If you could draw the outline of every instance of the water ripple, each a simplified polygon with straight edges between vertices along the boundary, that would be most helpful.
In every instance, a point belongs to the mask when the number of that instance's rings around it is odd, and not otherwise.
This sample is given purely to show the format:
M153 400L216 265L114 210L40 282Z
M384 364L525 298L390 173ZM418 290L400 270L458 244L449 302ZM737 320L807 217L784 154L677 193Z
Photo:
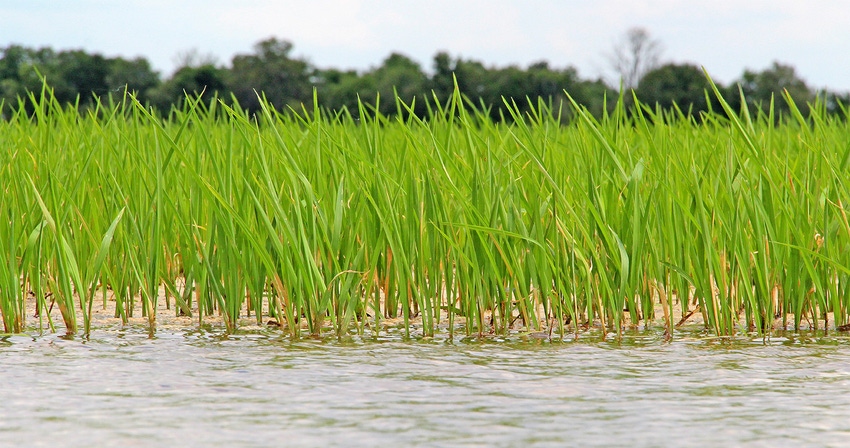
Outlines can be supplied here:
M608 446L615 445L648 446L843 446L850 429L850 405L843 397L850 384L850 353L847 339L788 334L768 341L739 338L687 338L665 345L657 334L626 335L622 341L556 342L533 340L409 340L391 335L335 340L290 340L273 333L226 335L210 332L160 333L150 340L145 332L96 332L89 341L77 338L12 336L0 339L0 351L3 385L0 391L0 446L26 442L32 446L90 445L299 446L329 445L372 446L384 443L436 446Z

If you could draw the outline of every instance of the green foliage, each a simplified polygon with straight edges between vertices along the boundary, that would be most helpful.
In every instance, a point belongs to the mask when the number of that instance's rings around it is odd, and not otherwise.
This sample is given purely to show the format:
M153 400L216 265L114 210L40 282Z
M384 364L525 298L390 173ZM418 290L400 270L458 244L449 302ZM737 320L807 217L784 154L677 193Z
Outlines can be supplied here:
M740 109L742 105L739 90L744 97L751 114L769 109L771 104L774 103L774 111L777 118L782 117L790 118L791 108L783 101L779 101L786 90L799 106L800 110L803 114L808 114L808 103L814 100L815 94L802 78L798 76L793 66L774 61L770 67L759 72L745 70L741 78L732 84L727 95L733 108Z
M356 117L359 116L359 102L364 103L371 110L376 110L385 115L405 113L405 109L400 110L394 99L397 95L403 101L413 106L412 111L419 117L425 116L427 112L426 102L432 100L430 92L431 82L418 63L399 53L393 53L384 60L381 65L361 74L354 71L318 70L316 87L322 106L333 111L346 109Z
M110 66L105 79L106 87L110 93L119 94L126 88L128 92L132 93L143 103L147 102L150 91L160 85L160 81L157 73L153 71L148 61L143 58L136 58L132 60L128 60L120 58L116 58L111 61Z
M170 79L148 93L151 103L161 111L167 111L174 105L180 107L183 100L187 95L194 96L200 96L209 103L217 97L226 95L225 71L211 64L206 64L199 66L186 66L178 69Z
M77 50L56 52L49 48L34 49L13 45L0 50L0 108L9 111L22 107L31 115L35 109L28 95L39 95L45 78L51 87L53 97L62 105L78 105L85 111L96 105L96 97L120 103L125 87L141 104L154 106L161 115L167 115L172 107L181 108L186 94L202 94L207 107L217 98L236 102L240 109L259 115L263 96L277 110L312 110L315 90L323 109L335 113L346 113L358 120L361 106L388 116L427 118L432 109L438 109L452 98L456 82L469 102L494 121L513 120L510 109L516 107L524 116L540 105L551 110L565 124L573 112L561 92L566 91L596 118L612 112L612 103L605 98L616 98L618 94L601 80L582 79L574 67L553 68L545 60L527 66L488 67L478 60L455 57L441 51L434 56L432 74L427 74L417 62L400 53L392 53L377 66L363 72L315 67L307 58L294 56L292 42L271 38L256 43L251 53L234 55L228 66L217 65L212 59L190 52L183 55L181 67L163 82L145 59L110 58ZM640 76L635 92L644 104L675 114L693 114L719 108L719 103L705 95L708 84L700 69L690 64L655 65L657 42L649 40L644 30L630 30L630 46L621 48L619 63L630 79ZM767 110L773 100L775 118L790 117L790 109L779 99L786 89L805 115L816 95L789 65L776 63L761 72L745 71L740 80L729 87L720 88L735 111L741 108L739 85L747 101L749 113ZM841 116L850 94L823 92L820 99L826 112ZM634 109L630 92L623 97L626 109ZM402 107L395 101L396 95L410 107Z
M159 78L145 59L126 60L121 58L108 58L98 54L90 54L80 50L73 50L56 52L49 48L31 49L16 45L12 45L1 50L0 67L0 99L9 107L17 107L19 99L25 99L30 93L39 94L46 79L53 91L53 97L61 104L77 104L84 110L94 106L97 97L121 96L126 88L135 93L142 99L146 99L148 91L159 84ZM34 113L34 105L24 102L24 106L29 113Z
M257 114L261 111L260 98L264 97L278 110L312 108L314 89L324 109L337 112L345 110L355 118L359 117L361 103L385 116L412 114L420 118L427 117L430 108L446 103L452 96L455 79L471 102L496 121L510 117L502 98L515 101L524 114L531 110L526 105L542 102L552 109L566 113L567 107L561 92L566 90L598 117L606 108L604 97L615 95L601 80L591 81L581 80L574 68L553 69L544 61L524 69L517 67L489 68L477 61L451 57L446 52L435 55L435 73L429 77L416 61L398 53L392 53L378 66L364 72L316 68L305 59L293 56L293 44L271 37L256 44L252 53L235 55L227 68L190 52L180 68L162 83L144 59L107 58L77 50L56 53L48 48L34 50L16 46L5 48L0 63L0 99L8 109L16 108L20 98L28 112L32 113L33 106L26 100L29 93L39 93L45 78L53 90L53 96L61 104L79 104L85 108L94 104L95 98L110 95L121 99L125 87L143 104L154 106L164 116L175 106L179 109L186 95L202 94L207 105L215 98L234 99L241 109ZM395 100L396 95L411 108L401 107Z
M311 79L314 70L305 60L293 58L291 54L293 46L288 42L271 38L255 44L253 55L236 55L232 60L231 68L226 72L227 84L241 107L254 112L260 111L260 102L256 92L261 92L270 103L280 110L290 107L300 108L301 103L309 103L312 97Z
M665 110L672 110L676 105L683 113L697 115L701 112L707 112L709 108L708 100L712 97L706 96L706 91L710 89L710 85L702 69L694 65L688 64L666 64L644 74L635 93L644 104L659 107Z

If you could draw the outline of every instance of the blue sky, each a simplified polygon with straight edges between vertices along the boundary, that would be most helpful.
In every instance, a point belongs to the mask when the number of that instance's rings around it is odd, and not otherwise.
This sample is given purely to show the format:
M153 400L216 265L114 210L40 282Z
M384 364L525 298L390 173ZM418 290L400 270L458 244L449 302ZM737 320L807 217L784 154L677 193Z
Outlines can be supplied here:
M362 69L377 65L393 50L414 58L428 71L437 50L482 61L488 65L527 64L546 59L553 67L575 66L583 77L611 76L605 56L628 27L642 26L664 45L663 61L703 64L714 77L725 83L739 77L745 68L761 70L776 60L793 65L810 86L850 92L850 3L845 0L703 0L598 0L594 1L550 0L277 0L119 0L0 0L0 47L15 43L30 46L50 46L56 49L80 48L110 56L145 56L166 76L174 69L175 55L194 48L202 54L213 54L226 66L235 53L248 53L256 41L273 36L293 42L295 55L308 57L316 66Z

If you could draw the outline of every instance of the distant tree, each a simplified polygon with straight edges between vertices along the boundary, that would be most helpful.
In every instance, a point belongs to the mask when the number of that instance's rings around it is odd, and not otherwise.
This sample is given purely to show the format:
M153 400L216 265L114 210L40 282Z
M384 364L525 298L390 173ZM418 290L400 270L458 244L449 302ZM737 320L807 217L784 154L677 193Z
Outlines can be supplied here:
M160 81L158 73L152 69L149 62L143 58L137 58L130 60L117 58L110 61L109 68L106 78L106 84L109 91L117 94L121 94L126 86L129 92L135 94L138 100L144 103L148 98L150 91L159 85Z
M527 72L530 91L528 93L530 97L550 97L562 95L566 84L572 84L576 82L578 77L577 72L574 68L568 68L564 70L558 70L552 69L547 61L539 61L529 65Z
M740 107L741 103L738 88L742 91L749 107L754 111L762 110L766 112L772 97L774 101L774 111L778 117L781 113L786 115L790 112L790 108L782 97L782 92L786 90L802 113L807 114L809 109L806 103L815 99L815 93L802 78L798 76L793 66L777 62L773 62L771 66L763 71L757 72L746 70L738 81L732 84L727 95L727 99L733 106Z
M292 56L292 43L272 38L256 43L252 53L235 55L229 68L217 66L214 57L191 49L176 56L180 67L164 82L145 59L110 58L77 50L56 52L49 48L32 49L13 45L0 49L0 99L9 107L18 107L18 98L24 98L23 107L31 110L32 104L26 99L28 94L38 95L45 80L57 100L63 103L79 102L84 108L93 103L98 95L121 95L125 86L142 101L165 112L185 100L185 95L203 94L208 102L216 95L227 100L231 91L243 107L256 111L260 105L255 92L263 93L278 110L289 106L299 109L300 104L311 106L313 87L317 89L321 106L331 110L347 109L356 116L358 98L389 116L398 112L395 93L407 104L413 104L413 114L425 116L435 95L443 103L453 94L456 79L460 92L475 106L495 120L512 119L505 109L504 100L515 103L522 115L543 102L557 110L569 109L564 91L598 116L607 106L604 97L613 98L615 94L600 80L582 80L574 68L553 68L544 60L523 68L518 66L488 67L479 61L453 57L444 52L435 54L433 76L429 77L417 62L402 54L392 53L378 66L364 72L334 69L316 69L305 59ZM374 104L378 94L381 103Z
M266 97L278 110L290 106L298 108L301 103L308 103L312 101L312 79L316 70L305 60L291 57L293 46L290 42L270 38L255 44L253 54L242 54L234 56L227 78L228 85L242 107L255 111L259 109L258 92L264 93Z
M565 91L576 99L583 101L585 96L585 87L578 75L578 71L571 66L561 70L550 68L547 61L540 61L529 66L526 72L528 81L528 97L533 101L538 98L550 104L556 109L569 109Z
M433 92L441 102L445 102L451 95L454 89L454 82L453 78L455 70L454 62L451 57L447 52L438 52L433 59L433 67L434 73L431 79Z
M544 60L532 64L524 70L516 66L511 66L500 68L488 68L478 61L458 58L453 60L447 53L438 53L434 58L434 73L432 84L439 98L443 100L447 99L453 90L452 76L456 76L460 92L467 96L474 105L488 108L491 119L500 120L505 117L503 98L515 103L521 112L526 112L530 106L537 106L537 101L542 101L553 108L556 112L560 109L565 119L571 107L567 105L567 98L564 92L568 92L577 102L586 106L595 114L600 114L604 107L604 98L606 94L610 97L614 96L602 80L590 81L580 79L576 68L554 69Z
M674 102L685 114L690 110L694 113L708 110L708 105L706 99L706 91L710 89L710 85L701 68L691 64L677 64L669 63L648 72L641 78L636 94L640 101L651 106L657 105L664 109L672 109Z
M540 101L556 110L560 109L564 111L567 106L567 98L564 92L568 91L577 94L579 89L577 71L572 67L561 70L550 68L547 61L540 61L530 65L525 71L516 67L509 67L497 71L500 88L498 94L513 102L522 112L527 112L532 107L537 107ZM495 105L501 109L501 101Z
M458 58L454 61L453 68L460 92L468 96L476 103L481 102L492 105L497 98L494 91L498 87L494 85L493 73L482 62L469 59L466 60Z
M650 71L658 67L662 51L661 43L651 37L648 31L642 28L636 27L628 30L614 47L612 53L608 55L609 64L617 75L624 88L629 89L636 89L642 77Z
M505 113L502 98L512 99L522 106L526 104L525 98L528 94L529 85L526 72L517 66L499 67L487 67L480 61L469 59L456 58L449 66L456 79L460 93L467 97L474 106L488 110L491 118L499 121Z
M398 112L395 100L396 92L401 100L410 105L415 101L414 113L422 117L426 112L425 100L430 97L430 81L417 62L402 54L392 52L379 66L359 75L354 72L322 71L323 86L320 90L320 101L324 92L328 92L323 98L331 97L336 101L342 101L349 110L356 115L357 97L364 103L377 108L383 115L393 115ZM375 104L379 94L381 104Z
M98 96L107 94L110 89L107 83L107 78L109 71L109 61L100 54L89 54L81 50L63 51L58 54L58 62L59 74L64 81L65 89L62 96L57 90L57 99L63 102L74 102L78 96L81 105L87 105L94 101L93 94Z
M613 106L612 99L616 98L618 92L612 89L602 78L594 80L581 80L572 89L567 91L579 105L584 106L593 116L600 117L606 109L609 113Z
M0 56L0 79L19 79L22 66L30 63L32 58L32 51L19 45L11 45L0 50Z
M31 60L30 50L18 45L11 45L0 50L1 55L0 60L0 99L6 108L17 106L17 99L26 95L26 89L21 80L21 74L25 66L31 65Z
M0 96L9 107L17 106L17 98L25 97L29 92L40 94L45 79L54 96L61 103L74 103L78 101L80 106L84 108L93 104L97 97L113 93L119 94L126 84L133 91L140 93L140 99L144 98L143 93L159 83L158 74L151 69L148 61L140 57L131 61L120 58L107 58L99 54L91 54L81 50L74 50L55 52L50 48L31 49L15 45L0 50ZM29 109L30 105L24 104Z
M168 111L172 105L178 105L184 101L186 95L202 95L208 101L217 96L221 97L227 94L224 78L224 70L212 65L204 65L197 67L182 67L175 72L172 77L157 87L149 90L149 101L164 113Z
M826 91L821 93L821 99L824 103L824 107L827 113L837 115L845 119L850 119L850 92L842 92Z
M176 67L191 67L196 68L204 66L215 66L219 65L219 61L216 55L211 53L202 53L196 48L191 48L186 50L180 51L171 59Z
M331 111L340 111L345 107L355 118L359 114L357 107L358 96L360 92L376 92L371 80L364 79L354 70L331 69L317 70L315 77L318 96L320 106Z
M27 99L28 93L40 94L45 78L55 94L57 99L62 102L73 101L76 95L74 89L66 82L60 63L59 54L47 47L33 49L15 45L3 49L3 56L0 60L0 72L2 76L0 83L0 94L6 105L16 107L19 98L24 99L24 106L28 111L32 111L32 105Z

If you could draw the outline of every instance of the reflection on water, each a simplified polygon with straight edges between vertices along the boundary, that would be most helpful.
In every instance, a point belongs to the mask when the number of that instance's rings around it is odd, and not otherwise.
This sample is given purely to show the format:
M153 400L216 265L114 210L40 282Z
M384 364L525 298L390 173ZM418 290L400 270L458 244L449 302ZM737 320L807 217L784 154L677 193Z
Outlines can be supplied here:
M850 338L790 334L763 343L762 339L678 337L674 343L665 344L661 334L650 332L627 334L621 343L584 338L576 342L551 342L537 339L493 340L406 340L394 335L346 341L291 340L272 333L230 335L196 330L180 333L160 332L151 340L145 331L106 329L93 333L91 341L53 336L33 337L13 336L0 339L0 446L148 446L157 445L234 446L374 446L384 443L436 446L740 446L846 446L850 441Z

